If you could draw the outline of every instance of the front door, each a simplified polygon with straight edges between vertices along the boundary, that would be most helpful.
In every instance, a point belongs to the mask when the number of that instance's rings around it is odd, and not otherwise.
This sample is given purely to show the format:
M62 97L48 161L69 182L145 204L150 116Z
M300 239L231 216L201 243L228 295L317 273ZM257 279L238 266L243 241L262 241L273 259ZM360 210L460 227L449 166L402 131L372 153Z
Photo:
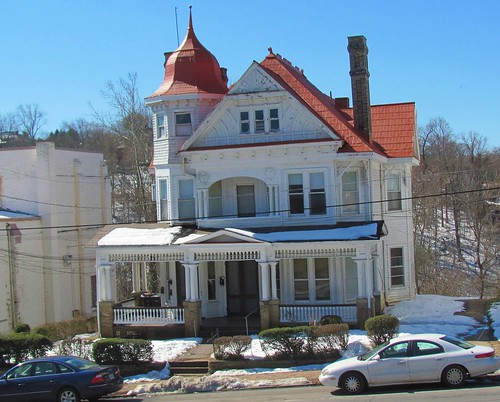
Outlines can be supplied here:
M225 289L226 283L224 262L220 261L209 261L204 264L200 264L199 268L200 286L200 294L202 302L202 317L205 318L221 317L226 315L226 293Z
M226 264L226 283L227 305L227 316L245 316L255 310L259 305L258 265L256 261L228 261Z

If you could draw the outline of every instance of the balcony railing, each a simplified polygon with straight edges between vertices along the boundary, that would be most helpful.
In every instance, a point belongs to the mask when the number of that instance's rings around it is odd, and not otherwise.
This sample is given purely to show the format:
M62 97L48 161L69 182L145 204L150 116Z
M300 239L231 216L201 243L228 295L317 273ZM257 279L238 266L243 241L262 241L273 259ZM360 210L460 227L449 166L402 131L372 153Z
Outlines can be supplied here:
M357 308L356 304L338 304L336 305L280 305L280 322L285 323L304 323L319 322L322 317L329 315L336 315L341 317L343 322L348 323L357 323Z
M184 324L184 309L180 307L115 307L113 310L113 324L144 325L157 325L180 324Z

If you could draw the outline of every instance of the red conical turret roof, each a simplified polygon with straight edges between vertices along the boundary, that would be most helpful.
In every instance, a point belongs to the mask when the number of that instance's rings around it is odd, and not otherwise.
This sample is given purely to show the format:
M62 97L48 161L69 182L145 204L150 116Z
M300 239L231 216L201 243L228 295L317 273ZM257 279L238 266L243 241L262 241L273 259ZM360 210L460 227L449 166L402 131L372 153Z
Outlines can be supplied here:
M224 94L228 92L227 83L223 78L220 66L216 58L203 46L195 35L192 22L191 8L190 6L189 24L186 36L178 49L171 53L166 53L165 72L163 81L160 86L150 97L196 93L203 93Z

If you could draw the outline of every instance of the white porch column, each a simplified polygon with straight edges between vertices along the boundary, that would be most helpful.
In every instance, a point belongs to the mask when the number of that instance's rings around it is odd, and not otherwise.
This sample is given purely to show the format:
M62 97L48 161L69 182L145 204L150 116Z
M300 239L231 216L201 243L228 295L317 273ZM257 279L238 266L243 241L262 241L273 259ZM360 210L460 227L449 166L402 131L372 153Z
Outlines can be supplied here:
M111 264L103 264L99 267L101 274L101 278L99 278L101 287L101 301L112 301L111 282Z
M273 262L270 262L271 274L271 298L272 300L276 300L278 299L277 292L277 278L276 273L277 265L277 261Z
M200 189L198 190L197 191L197 206L198 216L201 218L206 218L208 209L207 190L205 189Z
M357 257L352 259L356 263L357 269L358 293L358 298L365 298L367 297L366 292L365 269L365 265L366 261L364 258Z
M269 263L267 262L258 262L259 266L261 270L261 296L260 300L264 301L268 301L270 296L269 292L270 288L270 278Z
M190 270L188 265L187 264L183 264L185 273L185 281L186 301L190 301L192 299L191 292L191 270Z
M198 275L198 264L190 264L189 268L191 272L190 277L191 297L190 301L195 301L199 300L199 296Z
M209 216L209 193L208 189L204 189L202 190L203 208L203 213L202 218L208 218Z
M374 294L380 294L380 292L382 288L381 284L382 282L381 273L379 270L379 256L378 254L374 254L372 255L373 261L373 268L374 288Z
M137 263L132 263L132 278L133 292L138 294L141 290L141 285L140 268Z
M139 264L139 268L141 275L141 290L146 291L148 291L147 282L146 263L142 262L140 263Z

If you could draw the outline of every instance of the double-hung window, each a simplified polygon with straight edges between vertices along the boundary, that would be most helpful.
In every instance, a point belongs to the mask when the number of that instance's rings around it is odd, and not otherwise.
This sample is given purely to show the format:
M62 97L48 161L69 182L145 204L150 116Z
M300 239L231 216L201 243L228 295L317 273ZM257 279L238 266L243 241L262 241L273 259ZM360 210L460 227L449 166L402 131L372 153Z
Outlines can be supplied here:
M359 213L359 202L358 179L358 175L356 171L345 172L342 176L342 212L345 213L352 214Z
M193 180L189 179L179 180L179 190L178 207L179 219L193 219L195 216L195 204L193 184Z
M288 174L289 196L289 208L290 214L304 214L304 191L303 178L302 174Z
M159 181L159 199L160 219L161 221L165 221L169 219L168 214L168 210L167 189L167 180L161 179Z
M324 173L310 173L309 176L309 199L310 215L322 215L326 214L326 197L324 179Z
M156 118L156 136L157 138L161 138L165 136L165 115L157 115Z
M209 203L209 217L222 217L222 185L220 180L211 185L208 191Z
M175 130L176 136L190 136L192 133L192 129L191 114L188 112L185 112L181 113L176 113L175 116Z
M304 258L293 260L294 298L295 301L307 301L314 302L331 301L331 296L330 283L331 285L329 262L328 258Z
M269 114L270 112L270 130L271 132L275 132L279 131L280 128L279 123L279 118L278 109L276 108L274 109L270 109Z
M254 121L255 125L255 133L264 133L265 131L264 111L265 110L256 110L254 111L255 115L255 119Z
M398 211L402 210L401 187L401 183L399 174L390 174L387 178L387 201L388 211Z
M249 134L250 132L250 127L249 112L247 111L243 111L241 112L240 113L240 132L243 134Z
M391 282L391 286L404 286L404 268L403 249L402 247L390 248L390 262Z
M324 215L327 213L326 208L325 176L323 172L315 172L313 173L294 173L288 175L289 201L289 210L291 215L299 214L316 215Z

